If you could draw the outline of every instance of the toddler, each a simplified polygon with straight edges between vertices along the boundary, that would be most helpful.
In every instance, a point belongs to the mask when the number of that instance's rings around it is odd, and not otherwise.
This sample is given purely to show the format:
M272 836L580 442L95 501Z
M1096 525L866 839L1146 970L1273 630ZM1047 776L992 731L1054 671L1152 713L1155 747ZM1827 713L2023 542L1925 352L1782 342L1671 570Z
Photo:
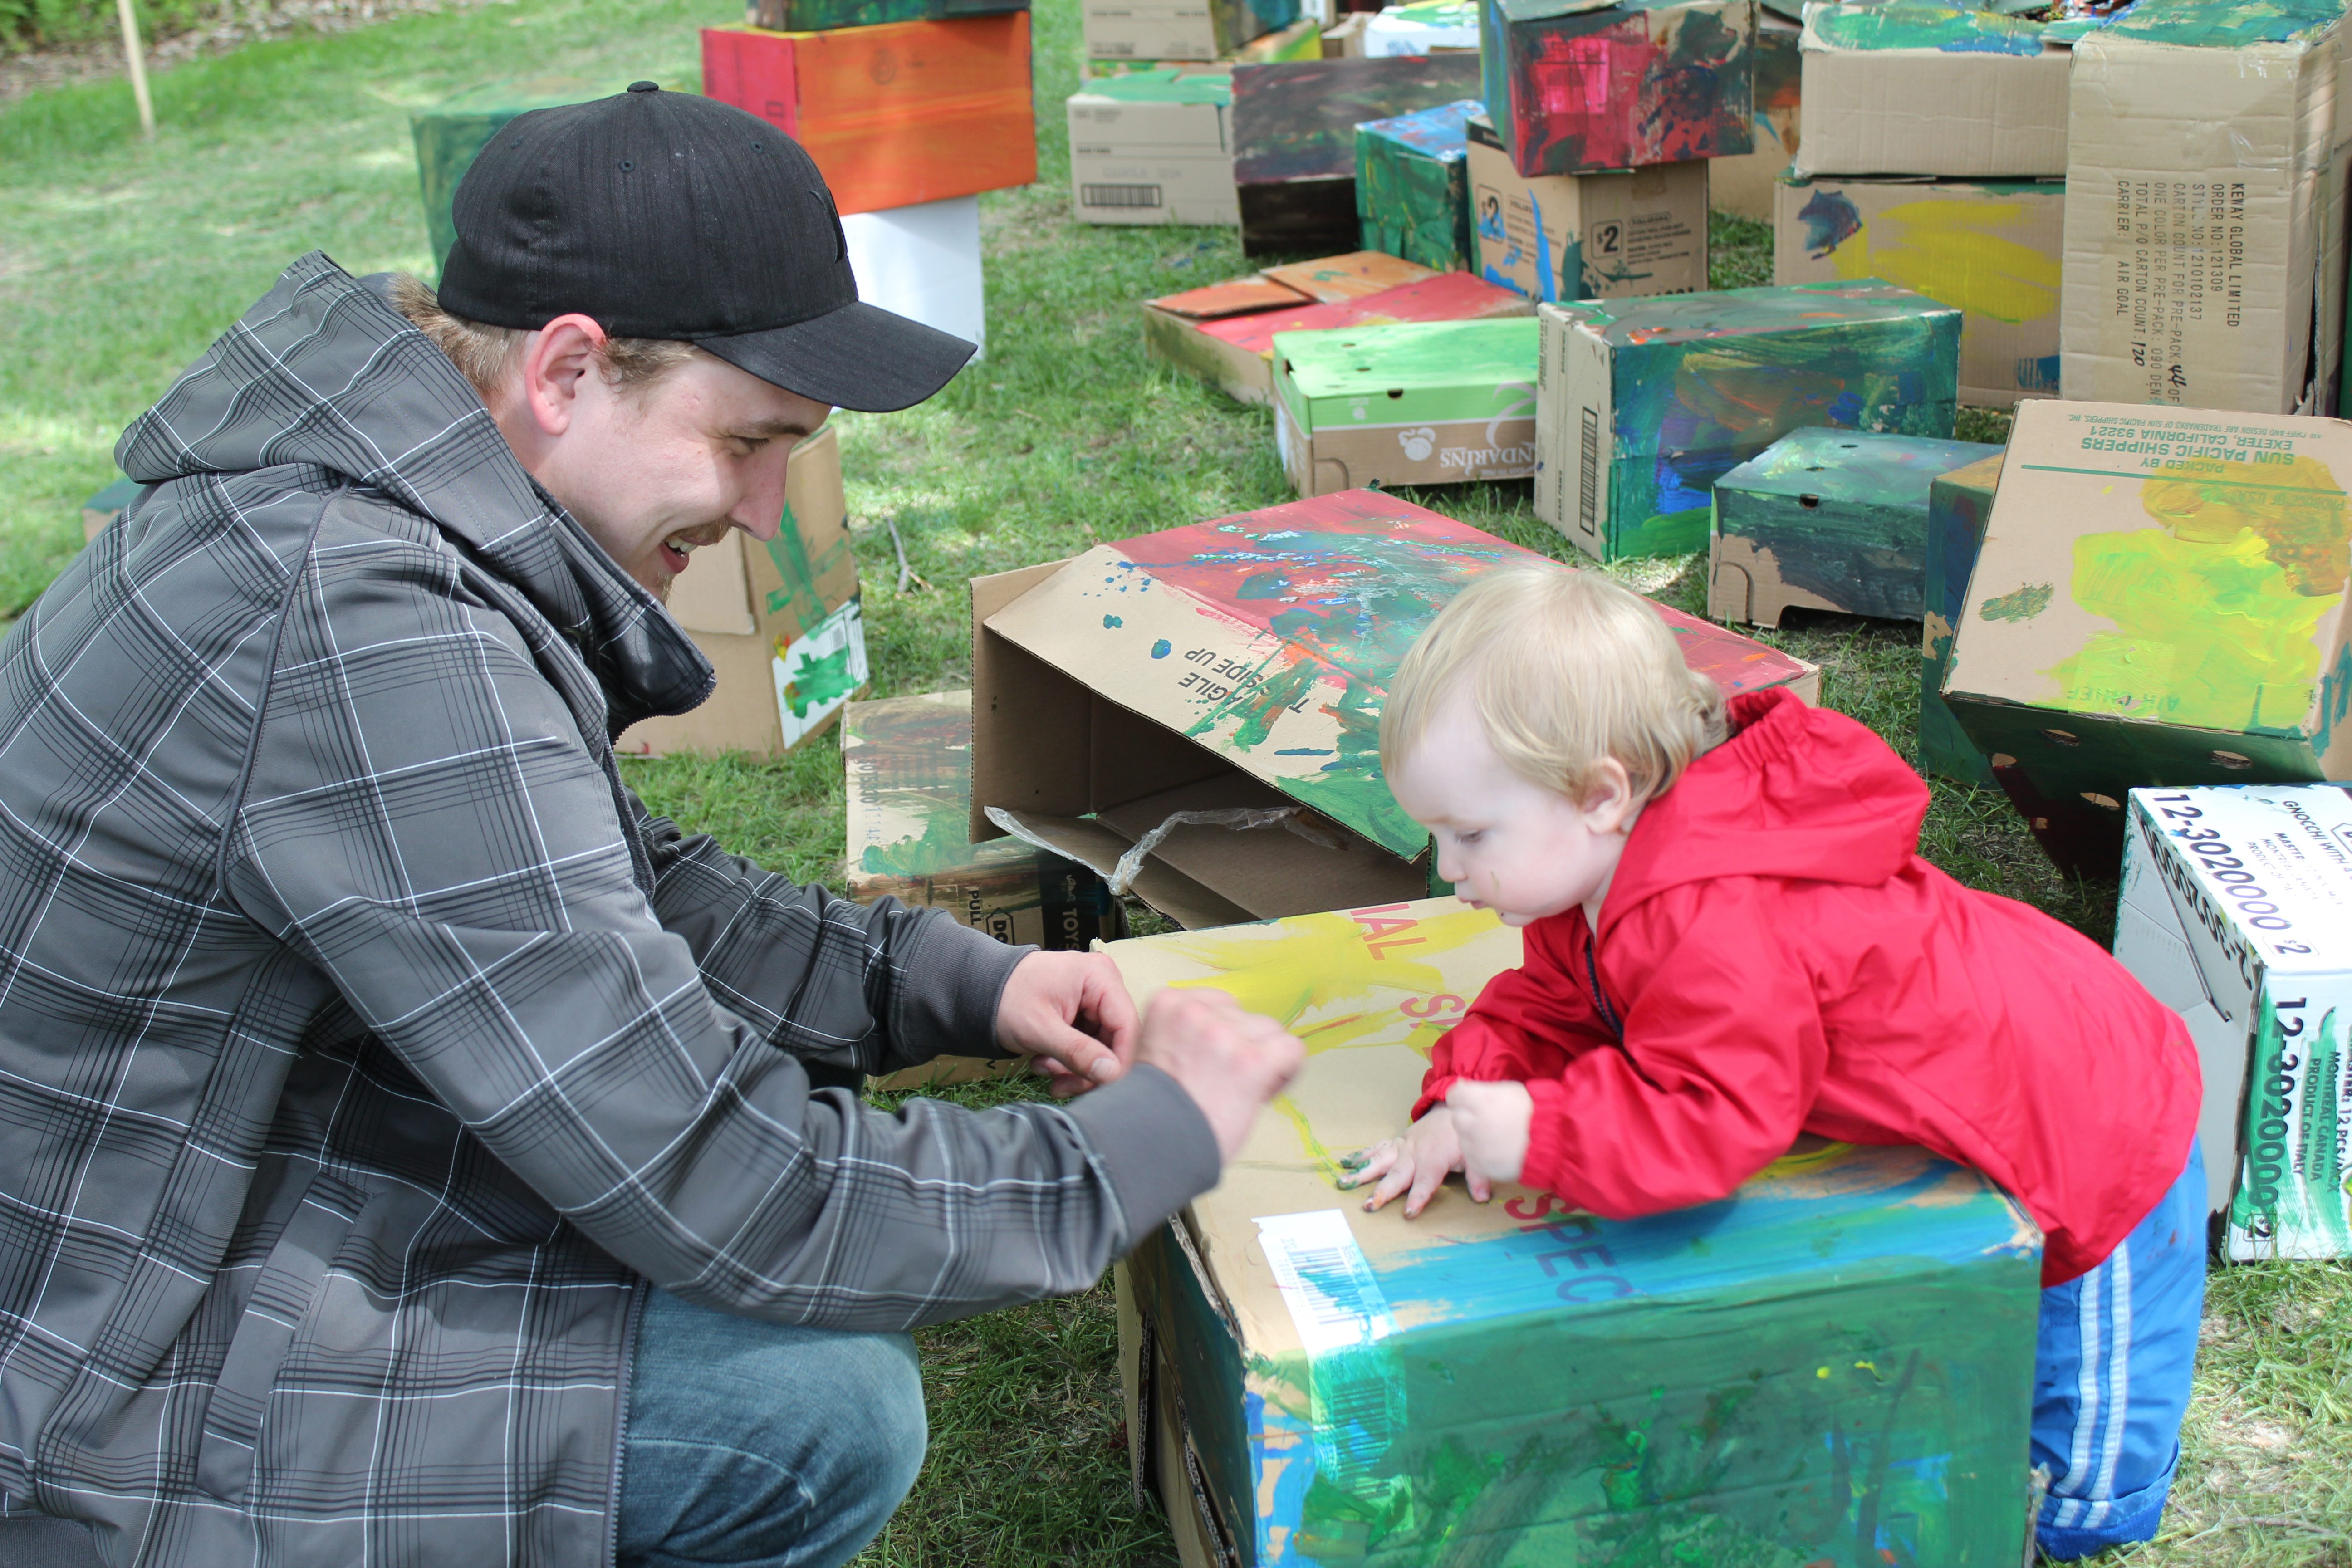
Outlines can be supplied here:
M1917 1144L1984 1173L2028 1209L2045 1235L2032 1457L2052 1478L2038 1534L2044 1554L2063 1560L2154 1536L2177 1462L2203 1291L2207 1187L2195 1137L2201 1083L2186 1027L2095 943L2024 904L1964 888L1913 852L1929 792L1905 762L1860 723L1777 689L1724 700L1644 601L1596 574L1528 566L1485 576L1447 605L1402 665L1386 701L1381 741L1385 776L1402 806L1432 831L1440 872L1465 900L1526 929L1524 966L1496 976L1434 1051L1409 1132L1365 1151L1349 1184L1378 1182L1368 1208L1402 1196L1412 1217L1455 1170L1482 1202L1496 1182L1521 1181L1605 1217L1630 1217L1724 1198L1807 1132L1861 1144Z

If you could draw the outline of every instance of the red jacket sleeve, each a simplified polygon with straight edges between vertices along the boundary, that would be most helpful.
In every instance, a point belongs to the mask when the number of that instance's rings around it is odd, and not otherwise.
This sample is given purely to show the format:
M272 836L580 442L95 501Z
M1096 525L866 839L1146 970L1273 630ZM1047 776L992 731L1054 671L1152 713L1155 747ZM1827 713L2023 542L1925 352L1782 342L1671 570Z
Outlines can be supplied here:
M1535 1107L1523 1180L1607 1218L1625 1218L1718 1200L1787 1151L1802 1129L1827 1065L1826 1037L1809 974L1781 946L1774 921L1786 913L1764 881L1731 878L1664 890L1613 922L1597 954L1601 981L1625 1024L1622 1048L1581 1051L1555 1073L1527 1080Z
M1417 1120L1441 1101L1455 1079L1528 1082L1558 1078L1576 1053L1615 1045L1613 1037L1601 1020L1580 979L1585 925L1580 912L1540 922L1526 928L1523 966L1494 975L1459 1024L1438 1040L1411 1118Z

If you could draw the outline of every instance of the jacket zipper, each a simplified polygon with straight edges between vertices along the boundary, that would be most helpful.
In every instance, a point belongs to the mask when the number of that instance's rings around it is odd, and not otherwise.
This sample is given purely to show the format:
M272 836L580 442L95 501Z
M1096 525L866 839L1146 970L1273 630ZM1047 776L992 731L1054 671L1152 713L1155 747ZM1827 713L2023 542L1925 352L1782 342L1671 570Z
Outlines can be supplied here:
M1598 974L1595 953L1596 941L1590 930L1584 953L1591 990L1600 1016L1614 1034L1622 1047L1624 1039L1624 1031L1621 1018L1606 995Z
M628 1406L634 1373L635 1352L650 1286L641 1276L637 1280L625 1313L617 1391L606 1517L605 1541L602 1559L604 1568L617 1568L617 1532L626 1436Z

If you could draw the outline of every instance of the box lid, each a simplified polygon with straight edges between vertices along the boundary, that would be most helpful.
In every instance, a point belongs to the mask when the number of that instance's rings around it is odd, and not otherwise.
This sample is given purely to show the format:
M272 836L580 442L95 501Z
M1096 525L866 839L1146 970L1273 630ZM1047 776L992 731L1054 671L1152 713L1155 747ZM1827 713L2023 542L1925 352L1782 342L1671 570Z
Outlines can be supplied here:
M1376 250L1362 251L1268 268L1261 275L1273 281L1286 285L1319 302L1331 302L1361 297L1437 276L1434 269Z
M1927 508L1931 483L1938 477L1973 463L2000 458L2001 446L1815 426L1795 430L1725 474L1715 486L1755 494L1882 506Z
M2021 405L1963 611L1946 691L2082 714L2286 740L2308 747L2317 763L2352 763L2352 650L2347 647L2347 542L2352 542L2352 425L2321 418L2166 410L2162 406L2032 400Z
M2185 47L2232 49L2252 45L2315 41L2339 24L2346 14L2340 0L2168 0L2164 4L2134 5L2096 30L2120 37Z
M1463 272L1446 272L1421 281L1349 300L1274 310L1204 323L1201 330L1231 344L1270 357L1276 334L1412 321L1464 321L1501 316L1533 317L1534 304L1526 296Z
M1961 313L1914 291L1874 279L1777 286L1541 306L1544 311L1558 310L1613 348L1685 343L1706 339L1948 316L1957 321Z
M1805 7L1802 49L1819 52L1930 51L1953 54L2039 56L2045 50L2044 25L1988 10L1962 9L1906 2L1901 5L1864 4L1812 5Z
M1277 389L1311 431L1328 423L1393 424L1400 421L1533 418L1535 410L1538 344L1536 320L1525 317L1365 326L1327 331L1280 332L1273 340Z
M1455 162L1466 156L1466 121L1471 114L1482 111L1484 106L1477 100L1465 99L1402 115L1358 123L1359 135L1369 134L1402 144L1418 155L1442 162Z
M1213 320L1284 308L1297 308L1315 302L1310 295L1257 274L1152 299L1145 302L1154 308L1195 320Z
M1232 92L1230 70L1168 66L1089 81L1074 98L1100 99L1118 101L1230 106Z
M1491 535L1381 492L1353 489L1094 547L984 619L987 628L1109 701L1139 714L1392 854L1412 860L1427 847L1427 833L1398 806L1381 777L1378 751L1380 712L1391 674L1441 606L1475 576L1503 565L1531 563L1568 569ZM1690 662L1731 692L1801 683L1811 668L1728 631L1660 606Z
M2291 974L2352 974L2352 785L2312 784L2135 788L2129 794L2136 826L2168 862L2161 878L2184 923L2213 930L2218 921L2235 935L2211 955L2220 963L2242 964L2242 947L2253 948L2263 968Z

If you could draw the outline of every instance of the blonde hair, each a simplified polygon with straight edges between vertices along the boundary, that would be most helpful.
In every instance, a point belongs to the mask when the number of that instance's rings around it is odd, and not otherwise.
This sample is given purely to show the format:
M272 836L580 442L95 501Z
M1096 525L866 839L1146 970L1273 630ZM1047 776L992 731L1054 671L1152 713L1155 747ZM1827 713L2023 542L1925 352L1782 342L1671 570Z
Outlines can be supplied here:
M1649 603L1598 573L1527 565L1482 575L1446 605L1402 662L1386 697L1380 733L1383 772L1392 773L1426 731L1440 703L1468 700L1496 754L1523 777L1580 802L1590 797L1601 761L1613 757L1628 771L1636 801L1647 801L1669 788L1693 759L1724 740L1727 731L1723 696L1713 681L1688 668L1671 630Z
M395 274L391 282L392 303L452 362L487 402L504 382L514 356L529 335L526 330L487 325L455 315L442 308L434 290L414 277ZM600 353L606 383L624 391L643 392L696 354L693 344L677 341L608 337Z

